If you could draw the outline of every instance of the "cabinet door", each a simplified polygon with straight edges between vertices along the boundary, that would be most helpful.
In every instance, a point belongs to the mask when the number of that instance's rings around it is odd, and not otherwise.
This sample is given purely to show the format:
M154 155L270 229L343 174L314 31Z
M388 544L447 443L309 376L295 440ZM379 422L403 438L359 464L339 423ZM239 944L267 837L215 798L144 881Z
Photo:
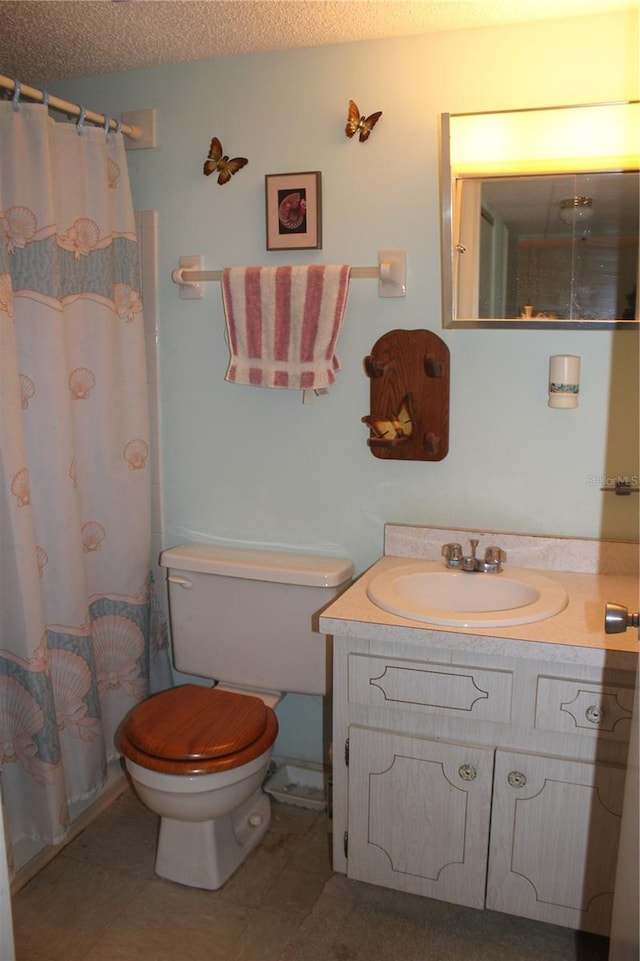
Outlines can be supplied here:
M348 865L348 877L392 888L478 908L484 906L494 750L406 736L378 730L351 726L350 731Z
M602 934L609 930L625 770L615 765L594 764L516 753L496 751L496 757L487 896L486 906L491 909Z

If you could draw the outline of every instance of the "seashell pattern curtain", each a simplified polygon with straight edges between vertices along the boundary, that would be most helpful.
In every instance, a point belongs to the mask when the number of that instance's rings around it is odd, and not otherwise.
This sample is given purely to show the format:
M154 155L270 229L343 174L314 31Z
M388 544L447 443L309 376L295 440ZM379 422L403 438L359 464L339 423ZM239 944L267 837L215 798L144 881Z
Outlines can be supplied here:
M168 685L166 628L154 597L150 574L150 487L148 401L143 319L135 227L122 135L53 121L43 105L0 103L0 775L9 840L34 839L56 844L65 838L72 803L92 798L105 783L108 762L117 757L113 734L127 711L151 691Z

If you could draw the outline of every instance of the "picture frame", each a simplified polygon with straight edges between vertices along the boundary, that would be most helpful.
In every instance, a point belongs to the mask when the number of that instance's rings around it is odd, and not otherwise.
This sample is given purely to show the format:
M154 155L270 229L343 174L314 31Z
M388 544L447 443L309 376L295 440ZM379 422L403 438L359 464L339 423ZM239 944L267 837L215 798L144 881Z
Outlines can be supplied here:
M311 171L309 172L270 174L265 175L266 223L266 250L321 249L322 245L321 201L321 171Z

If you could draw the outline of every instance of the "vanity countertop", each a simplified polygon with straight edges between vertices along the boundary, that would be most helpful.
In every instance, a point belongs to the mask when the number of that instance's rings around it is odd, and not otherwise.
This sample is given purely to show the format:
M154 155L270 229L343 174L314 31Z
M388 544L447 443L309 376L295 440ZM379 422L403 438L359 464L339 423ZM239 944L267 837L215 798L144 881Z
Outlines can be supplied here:
M569 598L568 606L557 615L537 622L513 626L484 628L442 627L398 616L380 609L367 596L367 585L374 576L392 567L413 563L420 556L429 558L429 552L416 550L414 546L409 557L387 553L353 583L350 588L328 606L320 616L320 628L323 633L379 641L388 641L454 651L475 651L487 654L542 659L626 670L636 670L638 650L638 631L632 627L624 633L609 635L604 633L604 611L607 601L625 605L631 613L638 610L639 581L637 573L611 573L557 570L544 571L564 586ZM397 543L387 529L386 546ZM524 557L518 557L519 566L527 566ZM501 576L488 574L470 574L469 576ZM501 536L496 534L495 540L499 545ZM536 564L531 564L539 570L544 570ZM542 539L530 538L535 543Z

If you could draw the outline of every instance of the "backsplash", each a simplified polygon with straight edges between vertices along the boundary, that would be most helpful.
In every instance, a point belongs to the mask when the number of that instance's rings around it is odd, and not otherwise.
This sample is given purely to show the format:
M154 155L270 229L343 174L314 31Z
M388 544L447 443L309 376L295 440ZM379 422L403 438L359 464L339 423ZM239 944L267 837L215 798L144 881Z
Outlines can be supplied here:
M479 554L488 546L497 545L507 552L506 571L509 566L582 573L617 574L639 574L639 547L638 543L607 541L593 539L528 535L478 530L386 524L384 538L384 554L401 557L412 557L431 560L440 560L442 545L451 542L459 542L467 549L470 538L480 539Z

